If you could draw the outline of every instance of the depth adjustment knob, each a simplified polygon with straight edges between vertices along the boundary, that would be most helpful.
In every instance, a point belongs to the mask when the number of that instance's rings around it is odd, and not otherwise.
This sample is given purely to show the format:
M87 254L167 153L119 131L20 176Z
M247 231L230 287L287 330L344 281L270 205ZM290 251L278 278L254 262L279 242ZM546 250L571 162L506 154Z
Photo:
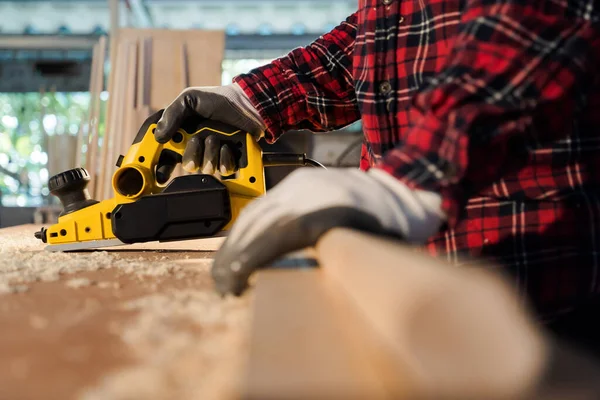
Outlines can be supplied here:
M60 173L51 177L48 182L48 186L50 193L58 198L63 206L63 210L60 215L62 216L98 203L98 201L91 199L87 189L90 179L89 173L83 168L76 168Z

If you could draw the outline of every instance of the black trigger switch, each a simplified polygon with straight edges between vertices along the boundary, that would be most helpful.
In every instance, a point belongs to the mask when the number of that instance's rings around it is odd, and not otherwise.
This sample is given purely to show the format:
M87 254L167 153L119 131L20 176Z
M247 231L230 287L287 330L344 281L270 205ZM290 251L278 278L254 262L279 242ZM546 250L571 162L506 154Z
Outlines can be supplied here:
M122 164L124 157L123 155L119 155L118 159L116 163L116 166L120 168Z

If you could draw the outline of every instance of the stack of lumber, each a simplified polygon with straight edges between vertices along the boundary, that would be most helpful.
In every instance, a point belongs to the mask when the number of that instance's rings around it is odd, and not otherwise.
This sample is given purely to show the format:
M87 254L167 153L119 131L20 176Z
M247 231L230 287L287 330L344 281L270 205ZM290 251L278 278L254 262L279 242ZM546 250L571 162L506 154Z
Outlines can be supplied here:
M92 182L89 187L91 196L101 201L112 196L111 180L119 154L125 154L142 123L151 114L169 105L181 91L190 86L216 86L221 84L222 65L225 37L223 31L142 29L123 28L111 39L110 60L111 67L107 84L109 99L106 111L105 132L98 132L101 109L100 95L104 88L104 69L106 50L106 41L103 37L95 47L90 88L92 96L88 121L88 137L81 137L81 144L88 143L85 161L81 156L79 165L85 166L91 174ZM181 174L181 169L174 174Z
M77 159L79 156L77 149L82 147L75 147L79 145L79 136L68 134L56 134L47 137L47 151L49 156L48 161L48 172L51 176L72 168L77 167Z

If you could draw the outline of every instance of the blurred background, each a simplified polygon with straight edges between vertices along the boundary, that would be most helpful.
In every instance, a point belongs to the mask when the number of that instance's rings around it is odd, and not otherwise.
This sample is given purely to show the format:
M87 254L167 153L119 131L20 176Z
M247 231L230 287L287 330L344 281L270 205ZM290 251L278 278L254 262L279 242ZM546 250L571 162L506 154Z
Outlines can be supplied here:
M58 0L0 0L0 139L0 227L46 221L39 211L58 206L56 199L48 193L47 183L49 176L56 172L52 166L53 160L60 160L59 165L73 165L77 158L73 151L77 136L89 134L90 84L92 69L93 49L101 36L110 40L112 32L125 28L183 30L219 30L225 33L225 47L221 63L221 83L230 83L233 76L263 64L297 47L306 45L338 24L356 9L357 0ZM328 166L358 166L361 137L360 122L337 132L316 135L306 132L288 132L275 146L264 146L266 150L303 152ZM101 147L106 129L106 114L110 96L108 84L104 84L99 96L97 135ZM290 169L267 170L268 185L273 186L288 173ZM110 50L106 50L103 73L105 81L111 70ZM87 144L83 143L78 151L85 152Z

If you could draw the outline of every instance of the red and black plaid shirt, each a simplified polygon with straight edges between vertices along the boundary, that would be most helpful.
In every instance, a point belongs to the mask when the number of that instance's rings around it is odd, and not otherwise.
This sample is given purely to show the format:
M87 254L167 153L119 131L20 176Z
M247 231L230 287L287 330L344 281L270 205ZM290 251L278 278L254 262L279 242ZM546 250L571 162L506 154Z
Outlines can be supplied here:
M335 130L361 119L365 137L360 168L380 167L411 187L441 192L450 221L427 245L431 253L455 263L469 263L460 257L464 254L490 260L504 267L516 280L517 287L529 297L542 315L570 308L600 290L600 21L600 7L597 0L362 0L358 11L332 31L313 43L234 79L247 93L267 124L267 140L272 142L289 129L307 129L318 132Z

